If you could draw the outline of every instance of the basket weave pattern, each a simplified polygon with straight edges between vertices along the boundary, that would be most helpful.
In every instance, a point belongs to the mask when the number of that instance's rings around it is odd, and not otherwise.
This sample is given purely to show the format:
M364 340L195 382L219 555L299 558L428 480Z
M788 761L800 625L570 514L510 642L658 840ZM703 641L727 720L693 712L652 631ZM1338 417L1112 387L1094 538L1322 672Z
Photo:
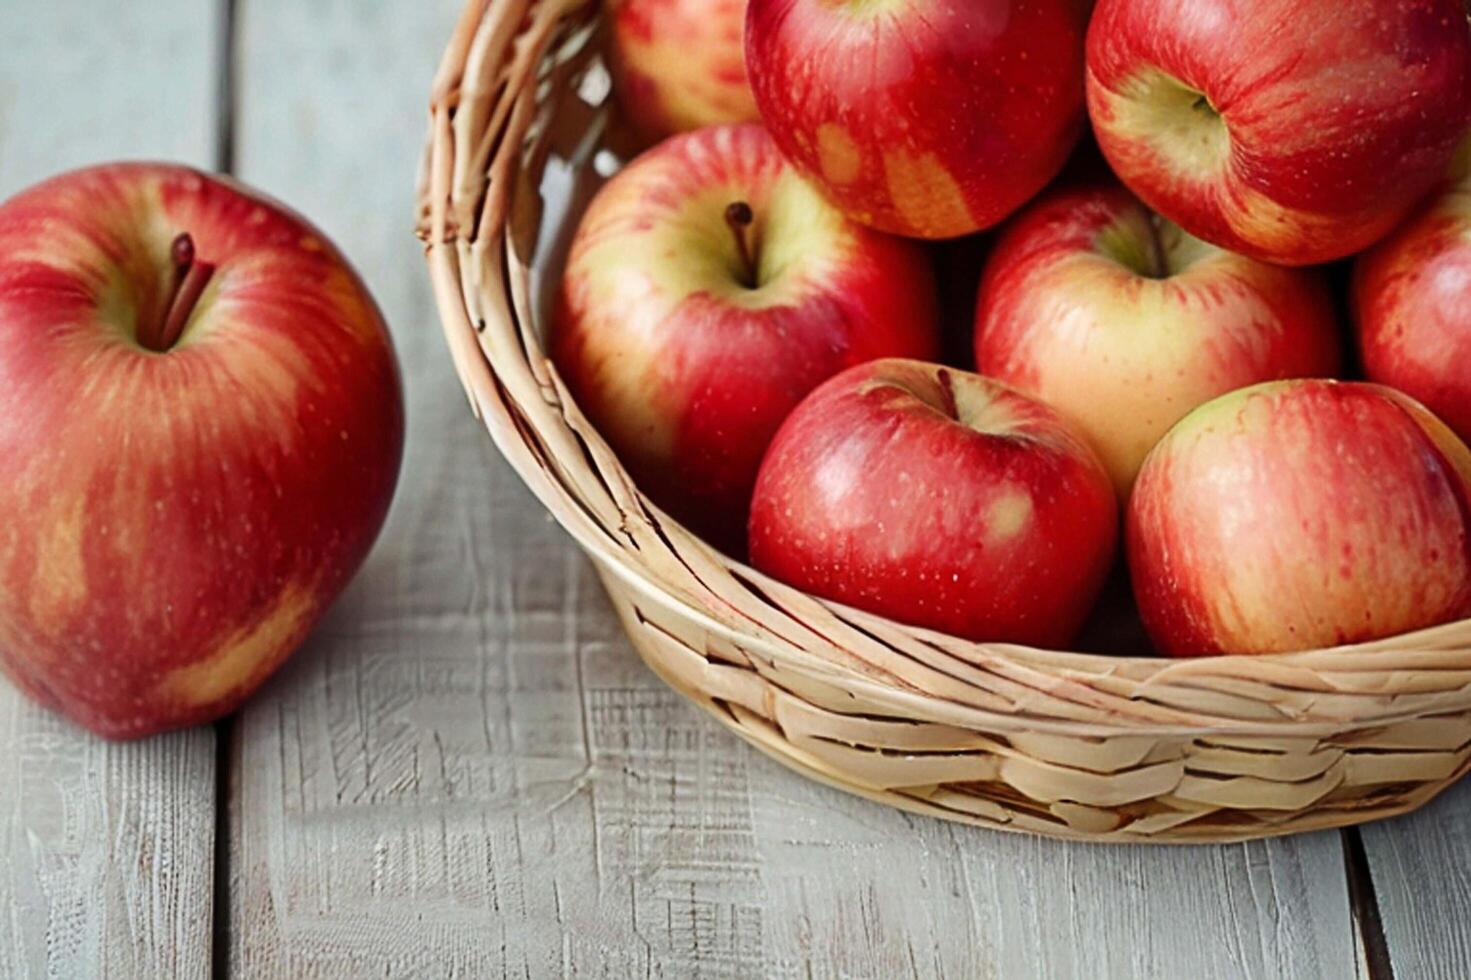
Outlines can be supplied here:
M419 221L440 314L459 377L500 451L593 560L633 644L657 675L765 752L812 778L909 810L998 828L1093 840L1213 841L1236 840L1358 823L1415 809L1466 771L1471 754L1471 622L1364 645L1289 655L1168 660L1064 653L956 640L818 601L723 557L651 506L571 399L541 347L537 287L598 179L592 160L613 140L602 75L597 4L582 0L470 0L435 79ZM553 160L571 182L572 213L559 220L544 207L539 187Z

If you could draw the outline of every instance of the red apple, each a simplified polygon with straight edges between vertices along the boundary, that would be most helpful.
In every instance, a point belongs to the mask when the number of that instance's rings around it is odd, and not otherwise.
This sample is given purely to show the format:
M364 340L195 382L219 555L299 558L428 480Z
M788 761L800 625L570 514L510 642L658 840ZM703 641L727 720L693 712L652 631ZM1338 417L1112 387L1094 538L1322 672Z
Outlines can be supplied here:
M1083 126L1083 41L1088 15L1084 0L810 0L750 0L745 47L752 85L765 122L785 154L851 217L884 230L913 237L950 238L993 226L1042 189L1062 167Z
M1048 403L1077 425L1089 438L1125 500L1146 454L1171 426L1193 408L1231 390L1264 380L1336 374L1341 355L1331 296L1317 272L1279 268L1210 246L1151 212L1120 186L1107 184L1057 191L1025 210L1003 233L986 267L975 321L976 368Z
M1188 415L1153 450L1141 472L1129 506L1128 556L1143 621L1159 650L1173 656L1297 651L1372 640L1471 616L1471 451L1427 410L1403 394L1374 384L1297 380L1262 384L1225 395Z
M671 139L633 162L601 190L582 219L569 258L551 334L550 352L577 401L653 500L722 546L739 551L751 490L762 455L786 415L815 386L848 366L888 355L934 358L939 347L935 290L928 259L917 245L884 236L844 219L786 163L759 126L714 127Z
M302 219L242 186L175 166L121 164L80 171L46 182L0 205L0 455L7 471L0 483L0 665L21 688L102 736L127 739L213 719L233 710L298 646L362 561L381 526L397 479L404 423L399 377L388 334L371 296L335 247Z
M1367 377L1411 394L1446 421L1464 439L1471 439L1471 285L1471 182L1463 182L1434 200L1414 218L1356 261L1352 296L1360 348Z
M1098 140L1118 176L1148 204L1203 240L1263 260L1290 265L1319 263L1358 252L1388 232L1446 173L1471 114L1471 38L1461 0L1100 0L1088 31L1087 100Z
M743 42L746 0L612 0L608 9L611 26L611 65L615 92L626 116L648 142L708 125L760 121L746 75Z
M1061 646L1074 637L1098 594L1112 561L1117 527L1117 504L1107 474L1085 441L1051 409L988 378L931 364L891 359L852 368L821 386L793 412L776 437L761 468L750 516L750 550L755 567L802 590L891 618L974 640Z

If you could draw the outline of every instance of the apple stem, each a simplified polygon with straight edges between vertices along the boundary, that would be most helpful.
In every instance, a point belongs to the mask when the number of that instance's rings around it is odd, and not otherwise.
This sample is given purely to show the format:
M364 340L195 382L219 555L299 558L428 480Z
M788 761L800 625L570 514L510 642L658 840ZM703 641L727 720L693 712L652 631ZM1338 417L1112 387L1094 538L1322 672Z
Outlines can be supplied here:
M1170 272L1159 225L1161 219L1159 215L1152 213L1148 219L1149 238L1148 242L1149 252L1150 278L1161 279L1168 278Z
M953 378L949 370L942 368L937 373L944 412L948 418L958 421L960 416L958 403L955 395Z
M757 268L748 239L748 231L754 220L754 213L749 204L743 201L738 201L729 205L725 213L725 220L735 239L744 274L744 286L753 289L757 287Z
M174 267L174 276L172 290L163 318L147 345L156 352L167 352L178 341L215 270L213 265L197 260L195 245L191 235L183 231L172 242L170 254Z

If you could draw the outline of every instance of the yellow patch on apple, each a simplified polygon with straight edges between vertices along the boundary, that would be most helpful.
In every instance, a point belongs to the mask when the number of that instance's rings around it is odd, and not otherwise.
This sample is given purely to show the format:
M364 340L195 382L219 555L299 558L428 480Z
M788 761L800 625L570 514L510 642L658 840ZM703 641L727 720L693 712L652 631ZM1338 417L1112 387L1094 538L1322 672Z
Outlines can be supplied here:
M840 185L849 184L857 180L861 173L862 157L859 148L845 129L836 123L825 123L817 130L819 164L825 178L831 182Z
M986 541L993 546L1004 545L1018 536L1030 523L1034 508L1030 495L1017 489L1010 489L993 500L986 510Z
M916 154L906 150L894 150L884 154L885 177L892 202L900 217L910 228L968 231L975 224L962 190L951 174L934 154Z
M38 538L35 572L30 584L28 605L30 615L36 623L52 623L59 631L87 597L85 567L82 550L82 532L85 515L84 498L75 496L69 503L57 503L41 521L49 530Z
M292 649L291 643L309 621L315 609L315 588L294 583L285 588L271 610L254 624L233 632L206 658L168 672L157 685L159 693L177 701L197 706L205 706L220 700L239 688L250 686L274 669L279 659Z

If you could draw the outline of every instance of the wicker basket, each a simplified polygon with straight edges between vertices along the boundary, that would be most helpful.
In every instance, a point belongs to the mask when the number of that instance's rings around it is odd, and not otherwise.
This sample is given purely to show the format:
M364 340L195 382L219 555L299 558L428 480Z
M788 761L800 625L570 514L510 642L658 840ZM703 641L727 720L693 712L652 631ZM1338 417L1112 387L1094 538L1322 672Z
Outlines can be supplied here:
M460 380L502 454L593 560L634 646L659 676L767 754L815 779L906 810L1003 829L1105 841L1225 841L1347 825L1413 810L1465 772L1471 754L1471 622L1365 645L1303 654L1176 661L1066 653L958 641L815 600L723 557L650 505L576 406L542 352L537 326L544 284L552 280L578 211L596 187L611 133L597 6L584 0L470 0L435 80L429 145L421 180L421 226L440 314ZM569 203L560 215L547 214L540 188L549 176L563 181Z

